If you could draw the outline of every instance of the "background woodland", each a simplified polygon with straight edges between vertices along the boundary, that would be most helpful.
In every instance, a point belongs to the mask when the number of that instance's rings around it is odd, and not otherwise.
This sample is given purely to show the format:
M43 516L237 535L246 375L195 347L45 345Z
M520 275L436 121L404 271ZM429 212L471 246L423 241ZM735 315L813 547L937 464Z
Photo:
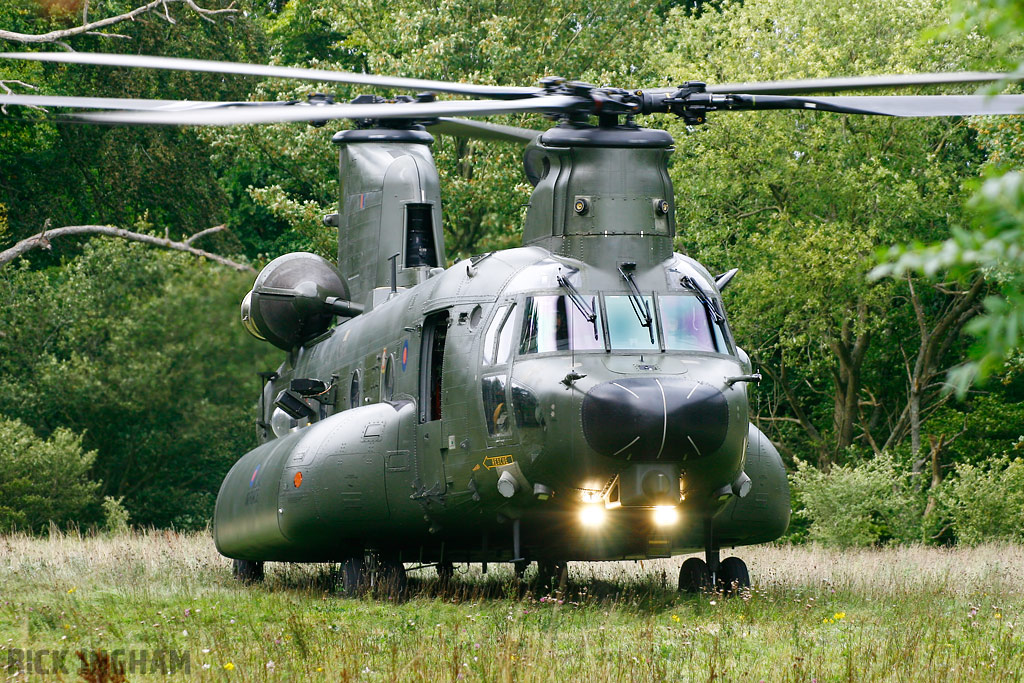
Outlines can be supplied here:
M1018 348L1022 312L1023 134L1020 117L905 120L798 112L719 114L698 128L664 117L644 124L668 129L678 141L670 170L676 189L677 247L718 272L741 269L725 296L732 329L766 379L753 393L757 425L776 442L792 474L796 511L789 540L851 545L916 542L941 544L1024 537L1024 377ZM236 308L262 263L289 250L311 250L333 259L336 236L319 221L337 202L335 127L292 124L212 130L100 126L57 122L42 111L10 106L0 118L0 252L46 230L72 226L110 226L222 257L222 261L136 241L84 234L53 237L0 265L0 529L115 523L190 529L207 525L222 475L255 441L256 372L276 368L279 353L243 332ZM425 5L411 0L178 0L7 0L0 5L0 45L5 51L71 49L281 64L499 84L530 84L550 74L619 87L653 87L690 80L716 82L930 71L1013 70L1022 57L1022 3L999 0L959 4L933 0L854 4L843 0L751 0L740 2L526 0L446 0ZM438 137L434 151L441 176L448 260L518 244L528 188L518 146ZM300 98L318 90L349 100L357 91L335 86L220 76L3 61L0 88L20 93L210 100ZM496 121L542 129L537 117L495 117ZM133 11L131 18L90 27Z

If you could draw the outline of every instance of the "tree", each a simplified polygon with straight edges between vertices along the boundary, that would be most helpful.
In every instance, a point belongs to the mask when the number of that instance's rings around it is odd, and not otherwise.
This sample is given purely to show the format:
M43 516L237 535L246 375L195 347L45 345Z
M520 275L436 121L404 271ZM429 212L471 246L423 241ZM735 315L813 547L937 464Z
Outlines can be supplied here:
M673 124L679 147L671 172L677 189L679 245L714 269L742 268L728 296L737 335L768 376L758 417L791 456L813 459L823 468L844 458L851 447L873 452L895 448L910 434L914 450L920 449L922 423L942 398L934 379L957 357L961 328L976 311L985 287L971 280L941 288L907 279L870 284L865 280L875 249L896 239L935 239L962 215L963 181L973 176L986 155L964 121L947 119L900 120L806 112L714 115L707 125L691 130ZM944 19L945 5L933 0L888 4L763 0L723 4L721 12L706 12L696 21L675 12L667 27L662 69L680 81L696 79L719 82L958 69L986 51L986 41L955 37L921 42L920 31Z
M47 440L39 438L29 426L18 420L0 416L0 532L45 530L51 523L59 526L90 521L89 508L96 506L97 483L88 479L88 471L96 455L95 451L83 452L82 437L65 428L57 428Z
M429 6L407 0L382 5L364 0L293 0L267 25L273 53L280 63L417 77L505 84L531 84L550 73L597 83L641 84L652 75L646 66L663 7L648 8L632 0L617 0L599 6L577 0L546 0L542 3L501 0L461 0ZM273 254L295 248L315 249L327 257L335 253L334 233L320 226L320 217L337 202L336 154L328 140L336 129L288 125L210 131L207 135L223 153L223 180L234 207L235 219L227 224L252 249ZM530 195L520 167L521 149L509 144L438 138L433 147L442 185L448 254L451 258L519 244L523 207ZM338 100L352 98L358 91L329 85L262 84L254 94L262 97L300 98L317 89L335 93ZM537 126L525 116L499 119L516 125Z
M873 271L872 276L878 278L916 273L932 278L938 276L962 279L981 273L995 284L998 292L984 300L984 314L971 323L969 330L977 340L971 351L971 358L949 374L950 383L962 398L973 383L982 382L1010 361L1013 368L1021 364L1022 326L1024 322L1024 175L1018 169L1024 144L1024 129L1017 118L976 117L972 125L990 154L986 170L987 180L977 185L968 202L969 218L953 227L951 238L926 244L921 240L894 247L883 257L885 262ZM1018 62L1024 25L1024 7L1017 1L985 0L974 2L955 0L954 19L947 31L948 35L976 35L980 33L991 37L994 49L975 62L982 67L1008 71L1024 67L1024 62Z
M136 524L201 528L209 518L219 482L235 459L255 445L254 406L260 386L255 370L269 369L276 360L272 347L249 336L238 322L238 304L252 277L200 262L185 254L159 250L143 244L98 239L85 245L80 255L63 266L32 270L26 260L0 270L0 288L6 293L0 305L0 414L20 419L44 437L64 428L81 435L83 447L96 453L90 471L93 480L102 481L99 496L122 497Z

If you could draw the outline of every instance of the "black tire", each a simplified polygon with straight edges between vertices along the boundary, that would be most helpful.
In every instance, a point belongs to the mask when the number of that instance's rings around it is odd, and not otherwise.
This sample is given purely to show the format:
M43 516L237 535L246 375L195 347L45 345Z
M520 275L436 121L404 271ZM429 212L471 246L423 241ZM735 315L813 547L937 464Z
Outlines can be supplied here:
M540 584L541 588L548 590L564 590L567 582L567 577L568 565L566 561L546 560L538 560L537 565L538 573L537 577Z
M750 578L748 569L743 560L737 557L729 557L721 561L718 576L723 589L727 593L732 593L750 587Z
M374 588L377 595L394 599L402 598L407 588L407 576L404 564L395 560L378 560L374 580Z
M705 561L699 558L693 557L685 560L680 569L679 576L678 587L680 591L690 593L696 593L709 589L711 581L709 568Z
M524 577L526 571L530 563L526 560L520 560L513 563L514 574L517 581L522 581Z
M362 556L348 558L341 565L337 588L346 597L360 597L369 586L369 578L365 562Z
M259 583L263 581L264 577L264 563L260 561L234 559L232 565L232 570L234 578L245 583Z

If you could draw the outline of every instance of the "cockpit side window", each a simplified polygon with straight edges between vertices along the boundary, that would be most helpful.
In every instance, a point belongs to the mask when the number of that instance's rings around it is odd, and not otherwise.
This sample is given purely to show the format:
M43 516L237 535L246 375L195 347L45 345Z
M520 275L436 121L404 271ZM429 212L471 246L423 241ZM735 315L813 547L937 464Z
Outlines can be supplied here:
M508 306L501 306L495 314L484 336L483 347L483 363L486 365L491 365L495 363L495 357L496 343L498 336L499 330L503 330L503 324L505 323L508 310Z

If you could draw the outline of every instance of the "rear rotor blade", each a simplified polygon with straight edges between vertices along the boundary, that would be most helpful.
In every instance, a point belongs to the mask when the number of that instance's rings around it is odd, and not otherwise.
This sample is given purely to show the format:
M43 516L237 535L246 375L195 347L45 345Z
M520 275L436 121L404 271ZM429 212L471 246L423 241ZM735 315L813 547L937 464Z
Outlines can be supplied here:
M347 104L309 105L302 103L291 106L267 107L227 107L178 111L155 110L72 114L73 119L102 123L150 124L163 125L235 125L265 123L323 121L341 119L391 119L424 120L446 115L465 116L482 116L526 112L560 113L589 105L589 100L567 95L558 95L510 101L474 100L366 104Z
M139 110L167 109L172 110L220 106L234 106L246 104L280 104L278 103L258 103L164 100L154 100L123 98L78 97L36 95L0 94L0 105L14 105L44 107L60 107L86 109Z
M513 99L530 97L544 91L538 88L511 87L457 83L442 81L373 75L339 71L293 67L269 66L240 63L153 56L71 52L52 53L38 52L19 52L15 53L0 53L0 58L122 67L130 67L296 79L324 82L331 82L420 91L430 91L496 99Z
M435 122L425 124L430 132L460 137L506 141L525 145L534 140L542 131L470 120L450 118L440 118Z

